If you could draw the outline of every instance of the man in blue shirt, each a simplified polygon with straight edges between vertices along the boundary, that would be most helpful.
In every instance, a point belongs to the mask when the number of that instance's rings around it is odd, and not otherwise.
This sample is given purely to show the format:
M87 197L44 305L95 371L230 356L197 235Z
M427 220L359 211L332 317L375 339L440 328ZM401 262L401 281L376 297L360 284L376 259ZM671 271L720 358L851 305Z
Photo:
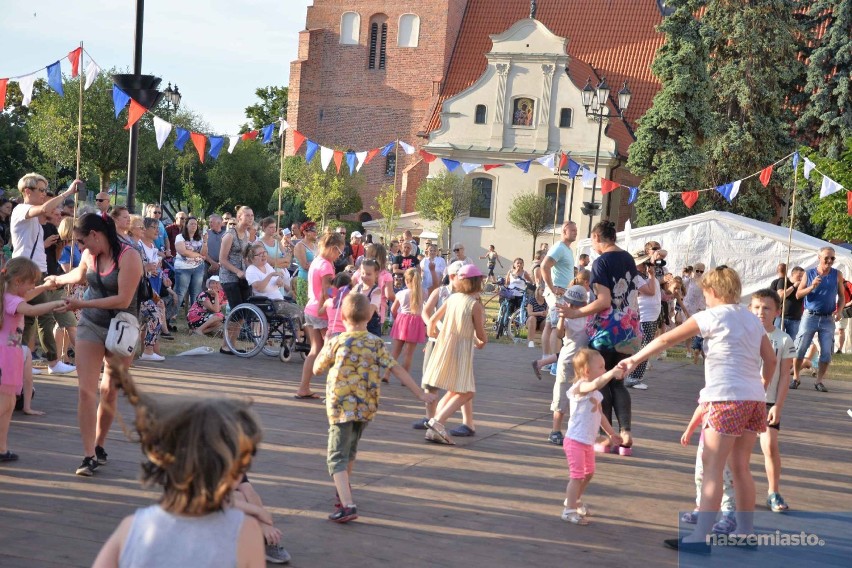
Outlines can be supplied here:
M563 302L563 295L573 279L575 263L573 253L569 247L577 238L577 225L572 221L565 221L562 226L561 239L549 249L541 265L540 271L545 284L544 296L548 306L548 316L551 328L555 329L558 322L559 312L556 306ZM542 333L542 345L546 355L558 352L557 338L555 334Z
M167 258L171 256L171 252L168 238L164 224L162 222L162 207L158 204L148 204L146 207L146 216L157 219L159 223L157 237L154 241L154 245L160 250L163 251Z

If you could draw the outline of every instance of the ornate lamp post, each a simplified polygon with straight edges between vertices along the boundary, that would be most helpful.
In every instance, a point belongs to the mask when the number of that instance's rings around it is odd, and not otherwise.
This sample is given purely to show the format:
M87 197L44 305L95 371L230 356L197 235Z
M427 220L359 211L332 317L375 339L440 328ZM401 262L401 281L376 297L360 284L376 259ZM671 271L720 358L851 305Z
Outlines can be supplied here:
M166 101L166 107L169 116L169 120L171 120L171 113L177 111L182 97L177 84L176 84L173 90L169 82L167 87L163 94ZM162 208L164 185L165 162L163 160L161 172L161 182L159 203Z

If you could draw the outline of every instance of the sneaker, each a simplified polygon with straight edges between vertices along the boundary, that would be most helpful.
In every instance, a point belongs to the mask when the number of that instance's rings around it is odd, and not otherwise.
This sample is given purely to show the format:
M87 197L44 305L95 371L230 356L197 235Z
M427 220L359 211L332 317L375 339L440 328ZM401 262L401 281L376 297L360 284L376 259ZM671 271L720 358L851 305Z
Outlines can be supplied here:
M107 454L102 446L96 446L95 451L95 455L98 465L105 465L107 462Z
M19 457L17 454L11 452L8 449L5 453L0 453L0 462L6 462L17 461Z
M57 374L61 375L71 373L76 371L76 367L71 365L66 364L60 361L52 366L48 366L48 374Z
M265 546L265 554L267 562L278 564L286 564L291 560L291 556L284 548L279 545L274 545L270 544Z
M638 390L648 390L648 387L649 388L647 384L640 382L638 382L633 384L627 385L629 387Z
M344 506L337 509L333 513L328 516L329 520L339 523L345 523L354 520L358 518L356 506L348 507Z
M148 353L144 353L140 356L140 360L148 361L161 362L165 360L165 357L164 357L155 353L146 354Z
M531 348L535 348L535 346L536 346L534 341L529 341L528 343L528 347Z
M767 499L767 506L771 511L780 513L788 510L789 508L780 493L770 493Z
M412 424L412 428L416 430L427 430L428 428L426 424L428 422L428 418L424 418L416 421Z
M680 521L689 524L697 524L698 512L699 511L695 510L694 511L685 513L681 516Z
M44 374L44 370L40 368L34 367L32 367L31 371L33 375L40 375Z
M736 531L737 527L737 523L733 512L727 512L723 514L722 518L713 525L712 532L715 534L730 534Z
M76 475L84 476L89 477L93 476L94 472L99 466L97 459L94 455L90 457L84 457L82 464L76 469Z
M564 508L561 517L562 520L573 524L582 525L587 525L588 521L575 509Z
M829 391L828 390L824 385L823 383L815 383L814 387L817 391L825 393Z
M562 433L558 431L554 431L550 433L548 440L552 444L560 446L563 444L564 438Z
M557 376L557 369L558 365L556 363L552 363L554 364L550 365L550 374L553 376Z

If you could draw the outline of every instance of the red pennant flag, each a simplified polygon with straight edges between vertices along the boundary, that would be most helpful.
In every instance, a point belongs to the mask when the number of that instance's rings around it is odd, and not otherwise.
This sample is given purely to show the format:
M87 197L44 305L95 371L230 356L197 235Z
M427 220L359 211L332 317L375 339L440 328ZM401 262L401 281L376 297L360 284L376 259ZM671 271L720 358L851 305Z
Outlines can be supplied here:
M128 115L128 122L124 128L129 129L143 116L148 109L147 109L135 100L131 98L130 105Z
M337 172L338 173L340 173L340 170L344 154L342 151L336 150L335 150L333 154L333 160L336 166Z
M559 168L561 171L567 164L568 158L567 154L563 152L560 159Z
M79 75L79 65L82 51L82 47L79 47L69 52L68 57L72 67L71 77L74 78Z
M3 78L5 79L0 79L0 111L3 111L5 104L6 92L7 88L8 78Z
M762 170L759 178L763 186L766 187L770 180L773 170L773 166L771 165Z
M294 130L293 133L294 155L297 152L306 139L304 135L298 131Z
M378 155L381 150L381 148L376 148L369 151L363 163L365 165L369 163L376 155Z
M203 164L204 160L204 152L206 145L207 137L203 134L192 132L190 135L193 143L197 150L199 155L200 160Z
M434 155L422 149L418 152L427 163L431 163L437 159L437 156Z
M847 212L849 216L852 216L852 191L847 191Z
M682 200L688 209L691 209L694 204L696 203L699 196L699 191L688 191L682 193L681 196Z
M615 190L620 184L611 180L605 178L601 178L601 191L603 195L605 195Z
M489 171L492 169L497 168L502 166L502 164L487 164L483 166L483 168L485 171Z
M253 130L248 132L247 132L242 135L241 138L243 141L248 140L255 140L260 132L257 130Z

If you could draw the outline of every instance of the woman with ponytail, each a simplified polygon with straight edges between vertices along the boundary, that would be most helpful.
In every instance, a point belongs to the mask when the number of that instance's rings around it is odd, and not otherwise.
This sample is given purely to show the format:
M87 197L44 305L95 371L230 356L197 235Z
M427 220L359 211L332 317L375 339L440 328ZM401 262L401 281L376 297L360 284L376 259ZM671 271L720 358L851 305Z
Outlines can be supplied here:
M91 476L98 467L106 463L107 455L103 446L114 417L117 394L112 378L115 372L108 358L105 343L110 322L116 312L127 312L137 316L137 293L143 272L142 258L135 249L121 242L112 218L87 213L78 219L74 227L74 234L84 251L80 264L66 275L47 277L46 283L55 289L67 285L85 283L87 287L82 299L70 297L65 300L67 310L81 310L81 318L78 325L76 350L77 370L79 381L78 417L84 452L83 462L76 470L76 475ZM98 393L98 384L102 362L105 366L104 380L100 382L100 397ZM128 367L133 357L125 357Z

